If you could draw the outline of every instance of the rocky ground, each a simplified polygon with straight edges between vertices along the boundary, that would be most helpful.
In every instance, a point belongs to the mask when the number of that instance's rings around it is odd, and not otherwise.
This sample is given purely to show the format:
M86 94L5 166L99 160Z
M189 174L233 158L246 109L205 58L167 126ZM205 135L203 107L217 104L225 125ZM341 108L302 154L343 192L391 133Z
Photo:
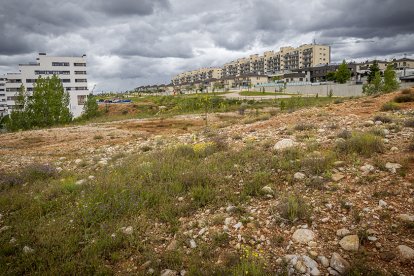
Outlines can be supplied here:
M324 189L313 189L305 185L299 190L313 208L312 216L308 223L292 224L275 215L274 206L278 204L276 194L292 190L291 182L285 182L279 192L268 186L263 187L264 197L254 197L243 205L244 213L240 214L235 206L225 202L217 209L202 208L193 216L180 218L180 239L185 241L183 246L175 235L163 237L165 241L155 252L174 250L179 246L189 252L201 242L213 242L213 234L224 232L229 236L229 244L217 253L217 263L225 263L228 254L244 250L246 245L259 252L270 270L281 272L281 266L291 274L322 275L342 275L351 267L351 260L360 259L375 266L385 274L414 275L414 167L413 152L408 151L414 135L414 127L405 127L404 122L414 118L414 103L404 103L401 110L381 112L381 106L395 97L396 93L374 98L370 97L348 100L323 107L316 107L283 113L268 109L271 115L265 120L249 123L242 116L235 113L209 115L208 126L222 136L231 147L237 149L248 143L269 144L269 149L276 153L284 148L305 146L304 140L310 137L324 148L333 147L338 141L338 134L344 131L380 131L386 148L381 155L373 157L362 157L353 163L346 158L335 161L329 180L323 183ZM60 170L85 171L93 175L95 171L118 164L132 153L140 154L179 143L191 143L207 140L204 115L186 115L165 119L132 120L4 134L0 134L0 167L6 171L12 171L32 163L51 163ZM152 273L151 262L139 266L126 260L116 268L119 274L141 272ZM292 174L292 182L301 184L315 177L307 172L299 171ZM161 275L177 275L186 273L167 269ZM123 231L126 236L135 229L126 227ZM298 125L312 125L310 129ZM381 119L378 115L392 120ZM177 201L186 200L178 197Z

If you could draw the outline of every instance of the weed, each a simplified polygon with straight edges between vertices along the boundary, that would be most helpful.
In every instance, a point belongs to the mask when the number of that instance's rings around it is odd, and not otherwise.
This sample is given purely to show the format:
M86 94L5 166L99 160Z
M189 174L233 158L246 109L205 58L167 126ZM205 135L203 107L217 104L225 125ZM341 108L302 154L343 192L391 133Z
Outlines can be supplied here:
M93 138L93 139L98 140L100 140L104 138L102 135L95 135Z
M243 188L243 194L245 195L252 196L256 196L260 195L261 189L265 186L269 184L270 180L270 174L266 172L256 172L253 176L251 180L246 183Z
M337 136L338 138L347 139L351 138L352 137L352 133L351 132L347 130L344 130L340 132Z
M240 261L237 266L233 268L232 275L248 275L259 276L266 275L267 273L265 267L265 263L262 257L257 253L253 251L249 248L248 247L244 247L242 256L240 257Z
M394 101L398 103L410 102L414 102L414 92L413 92L409 89L404 89L400 94L394 97Z
M195 186L190 189L190 194L196 207L203 207L207 205L209 203L214 200L215 196L215 191L209 186L205 186L197 185L199 186Z
M280 213L281 217L291 222L294 222L299 219L305 220L309 220L311 213L311 209L303 197L298 194L289 194L282 199L280 205L278 206L278 210Z
M315 125L306 123L301 123L297 125L293 128L296 130L299 131L307 131L312 130L316 128Z
M301 166L302 170L311 174L313 174L320 175L324 173L331 167L333 162L334 162L334 155L331 153L329 153L325 155L317 154L312 154L305 158L301 161Z
M349 154L352 153L357 153L369 157L376 153L383 153L385 149L383 142L381 138L370 133L353 133L351 138L347 139L348 140L338 142L336 146L337 152Z
M373 120L376 121L381 121L383 123L391 123L393 121L392 118L391 118L387 116L382 115L379 115L375 116Z
M221 246L226 246L228 243L230 239L228 234L224 232L218 232L220 233L216 233L212 235L213 242L216 247Z
M414 119L410 119L406 121L405 121L404 125L405 127L409 127L414 128Z
M383 104L381 108L381 111L394 111L399 110L402 108L395 102L390 102Z

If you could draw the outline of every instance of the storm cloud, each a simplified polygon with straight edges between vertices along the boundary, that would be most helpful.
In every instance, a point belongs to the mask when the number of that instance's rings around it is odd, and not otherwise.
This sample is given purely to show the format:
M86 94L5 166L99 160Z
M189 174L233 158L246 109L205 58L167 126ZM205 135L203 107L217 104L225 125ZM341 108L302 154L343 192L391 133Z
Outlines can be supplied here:
M311 1L299 0L191 0L119 0L115 1L95 0L3 0L0 6L0 73L16 71L18 63L34 61L38 52L46 52L50 55L87 55L88 61L90 86L97 84L97 91L124 91L140 85L169 82L172 76L182 71L207 66L217 66L237 58L269 50L278 50L280 46L290 45L294 46L315 41L332 45L332 61L401 57L405 54L414 55L414 19L414 0L315 0Z

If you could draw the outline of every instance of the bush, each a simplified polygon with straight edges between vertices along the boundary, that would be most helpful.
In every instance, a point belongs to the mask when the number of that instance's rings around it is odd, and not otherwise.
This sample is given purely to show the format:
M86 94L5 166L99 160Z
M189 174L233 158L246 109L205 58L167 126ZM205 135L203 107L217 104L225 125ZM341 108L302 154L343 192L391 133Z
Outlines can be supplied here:
M402 94L404 95L413 93L413 92L410 88L406 88L402 90L401 93Z
M215 193L213 189L208 186L206 186L199 185L191 188L190 193L191 196L196 207L203 207L205 206L212 201L215 197Z
M245 195L252 196L256 196L260 195L261 189L265 186L269 184L270 180L270 174L266 172L256 172L253 176L251 180L247 181L244 186L243 190L243 194Z
M315 155L315 154L308 157L304 158L301 162L302 169L307 172L311 174L315 174L318 175L322 174L328 170L333 162L334 159L333 156L329 156Z
M281 217L291 222L293 222L299 219L308 220L309 220L311 214L311 210L310 206L306 203L305 199L299 195L295 194L290 194L288 195L282 199L280 205L278 206L278 210L280 213Z
M393 120L389 117L381 115L378 115L374 117L374 121L380 121L384 123L391 123Z
M344 130L340 132L337 136L338 138L347 139L351 138L352 137L352 133L351 132L347 130Z
M387 102L389 103L385 103L381 108L381 111L391 111L400 110L401 108L397 103L393 102Z
M394 101L398 103L410 102L414 102L414 93L409 93L411 94L403 94L397 95L395 98L394 96Z
M311 124L307 123L299 123L301 124L296 125L294 129L298 131L302 131L315 129L315 126Z
M405 127L409 127L414 128L414 119L410 119L406 121L405 121L404 125Z
M369 157L375 153L383 153L385 148L383 143L382 138L370 133L354 133L351 138L337 143L336 148L340 153L344 153L348 154L353 153L357 153Z

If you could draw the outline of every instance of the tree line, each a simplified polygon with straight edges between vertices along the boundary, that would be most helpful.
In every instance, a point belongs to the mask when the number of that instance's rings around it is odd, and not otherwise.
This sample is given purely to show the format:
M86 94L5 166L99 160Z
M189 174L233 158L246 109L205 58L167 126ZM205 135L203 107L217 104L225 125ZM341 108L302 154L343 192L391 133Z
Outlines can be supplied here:
M56 125L61 125L69 123L73 121L73 115L70 111L69 107L70 99L69 93L65 91L61 81L58 76L54 75L50 78L45 78L39 77L34 84L33 89L33 93L30 93L22 84L15 98L15 106L8 116L2 120L4 125L8 131L26 130L36 128L50 127ZM89 95L85 103L82 115L78 120L89 119L100 114L94 95Z

